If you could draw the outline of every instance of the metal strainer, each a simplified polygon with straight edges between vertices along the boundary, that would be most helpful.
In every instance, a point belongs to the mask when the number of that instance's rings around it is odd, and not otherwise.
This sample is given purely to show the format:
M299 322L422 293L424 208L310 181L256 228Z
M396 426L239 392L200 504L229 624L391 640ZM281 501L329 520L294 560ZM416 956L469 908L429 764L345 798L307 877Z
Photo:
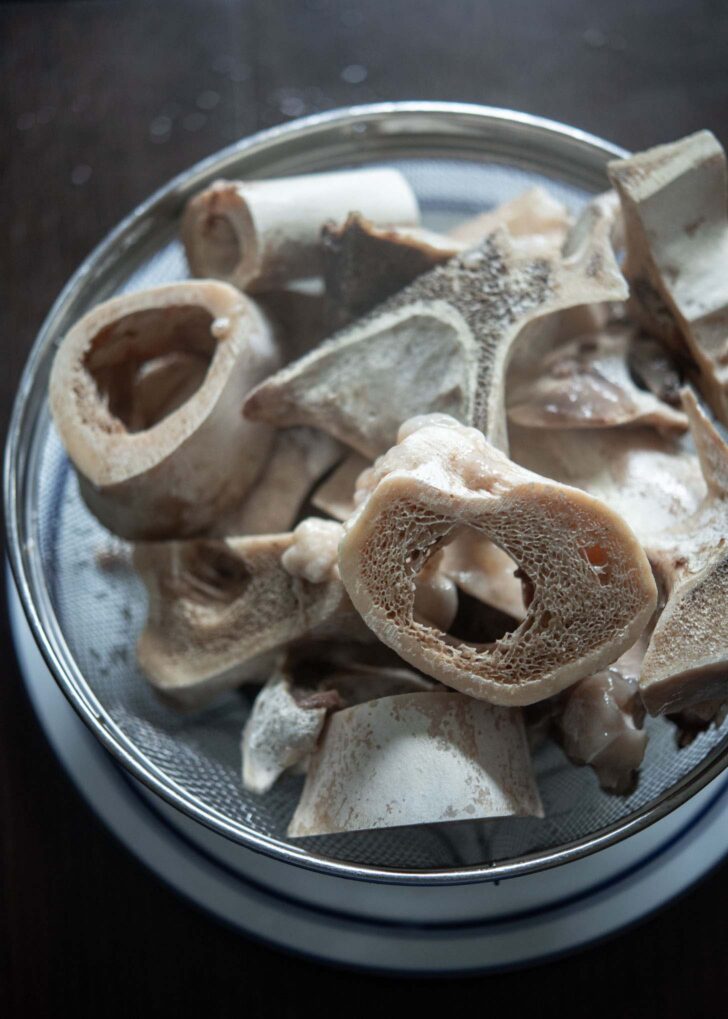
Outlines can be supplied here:
M409 178L419 198L426 225L439 230L540 182L573 209L606 186L605 161L623 152L586 134L535 118L482 107L449 104L403 103L354 108L301 120L234 145L174 180L124 221L78 270L50 313L34 347L20 385L7 445L5 490L10 556L18 590L40 647L64 693L104 745L139 779L177 808L221 834L272 857L341 876L428 883L511 876L577 858L631 834L667 813L703 786L728 763L728 724L699 735L688 749L677 751L673 726L662 720L648 721L650 740L639 786L627 799L603 794L590 768L573 768L553 744L539 749L535 763L546 819L508 819L367 832L288 842L284 832L300 791L301 777L286 777L264 798L243 791L240 781L240 734L253 698L245 689L198 713L182 714L162 705L143 680L134 659L134 643L145 613L145 594L129 565L124 544L110 537L87 512L49 415L45 390L55 347L69 326L90 307L111 295L184 277L187 269L175 229L186 198L218 177L265 177L371 164L395 165Z

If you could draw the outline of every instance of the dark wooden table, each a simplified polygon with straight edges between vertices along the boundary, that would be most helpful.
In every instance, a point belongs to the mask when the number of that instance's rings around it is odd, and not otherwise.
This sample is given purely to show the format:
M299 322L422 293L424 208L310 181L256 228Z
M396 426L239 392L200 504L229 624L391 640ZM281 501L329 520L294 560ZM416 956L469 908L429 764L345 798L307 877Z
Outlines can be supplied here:
M475 101L507 106L561 119L630 147L641 147L707 126L728 142L728 10L722 0L614 0L609 4L587 0L187 0L108 3L13 3L0 5L0 172L1 411L5 423L26 352L54 297L76 265L118 220L167 178L234 139L291 117L354 102L419 98ZM432 1005L448 1010L536 1009L591 1016L718 1016L728 1014L728 871L725 867L656 918L608 943L547 967L507 975L422 985L331 970L259 946L214 923L168 891L121 848L89 812L54 760L23 693L4 612L5 675L0 686L0 825L3 860L0 882L0 1008L7 1017L105 1013L118 1008L135 1015L175 1014L297 1016L309 1010L361 1015Z

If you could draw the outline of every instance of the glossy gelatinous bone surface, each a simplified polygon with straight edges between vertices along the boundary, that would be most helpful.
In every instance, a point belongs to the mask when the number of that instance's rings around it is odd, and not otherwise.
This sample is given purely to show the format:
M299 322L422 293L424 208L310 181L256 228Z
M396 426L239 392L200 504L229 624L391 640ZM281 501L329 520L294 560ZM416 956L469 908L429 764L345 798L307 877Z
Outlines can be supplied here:
M340 574L354 604L370 628L409 663L456 689L497 704L522 705L544 699L616 659L642 632L655 607L656 590L647 558L627 525L608 506L576 490L546 480L516 466L485 440L481 433L438 415L408 422L401 430L399 443L363 476L370 494L347 524L339 555ZM413 617L414 581L423 565L457 528L470 527L495 542L517 563L534 588L525 620L516 630L486 648L465 644L418 623Z
M226 511L239 504L256 479L273 438L272 431L244 419L239 412L247 391L280 363L270 328L254 304L233 288L213 280L165 285L116 298L95 308L76 323L63 340L54 361L50 383L50 402L57 429L79 476L81 492L91 510L105 526L126 539L151 539L189 536L208 528Z

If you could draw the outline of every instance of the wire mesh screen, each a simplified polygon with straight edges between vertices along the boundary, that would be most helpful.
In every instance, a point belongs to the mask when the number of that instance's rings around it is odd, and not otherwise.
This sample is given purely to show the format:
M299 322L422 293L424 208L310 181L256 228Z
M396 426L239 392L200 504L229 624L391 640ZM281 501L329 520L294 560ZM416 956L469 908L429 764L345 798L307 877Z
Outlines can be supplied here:
M134 645L145 619L146 595L130 564L129 546L109 535L87 511L78 494L77 482L52 427L44 434L37 478L37 541L54 609L66 642L90 688L120 729L166 778L237 825L285 842L285 832L304 779L286 775L265 797L247 793L241 786L240 738L256 688L248 688L226 695L204 711L182 713L164 704L147 685L135 661ZM554 848L589 835L645 807L691 769L726 735L726 726L700 734L688 748L677 750L674 727L663 720L648 720L649 744L639 785L631 796L622 799L603 793L590 769L572 767L555 745L545 744L536 752L534 761L546 819L512 819L427 826L322 837L295 843L297 849L364 865L414 869L486 864ZM541 182L574 210L586 197L579 191L520 169L449 159L406 160L395 164L406 174L418 194L426 225L438 230L519 194L528 186ZM179 242L164 243L143 264L132 266L118 291L124 292L184 277L187 269Z

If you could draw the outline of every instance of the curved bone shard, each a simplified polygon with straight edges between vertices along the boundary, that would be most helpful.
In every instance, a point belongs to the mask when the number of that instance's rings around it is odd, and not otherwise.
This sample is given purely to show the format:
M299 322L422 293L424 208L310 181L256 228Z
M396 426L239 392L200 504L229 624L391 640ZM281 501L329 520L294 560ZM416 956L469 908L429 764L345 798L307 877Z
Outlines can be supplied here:
M400 443L377 462L366 478L371 494L347 524L339 555L340 574L353 603L376 635L415 667L457 689L496 704L525 705L547 697L608 664L637 639L653 612L657 594L647 558L627 525L610 508L586 494L546 480L516 466L485 440L481 433L438 415L403 425ZM470 527L492 540L515 560L534 588L524 623L488 648L464 644L417 623L413 616L414 580L423 563L457 528Z
M223 690L234 688L246 679L264 679L265 675L255 663L260 656L312 632L335 617L345 618L352 609L333 563L324 571L325 550L309 546L308 555L299 556L297 575L284 565L283 558L295 552L301 537L295 533L227 539L223 541L196 540L184 542L149 543L136 546L134 562L147 588L149 600L148 617L137 646L138 662L154 687L183 704L201 704ZM316 581L305 580L306 560L320 579Z
M580 336L559 346L544 356L521 364L518 376L509 378L508 405L508 419L521 426L544 428L598 428L642 424L679 432L687 431L687 420L685 415L637 386L631 376L628 365L628 352L636 337L633 326L613 325L602 330Z
M422 692L382 698L335 713L328 721L321 743L312 758L302 796L288 829L289 838L407 825L510 816L544 816L532 771L520 712L501 709L452 692Z
M399 424L414 414L441 412L478 427L496 447L507 450L504 395L505 374L515 347L542 329L544 319L566 309L624 298L628 294L609 241L611 222L608 212L592 203L575 226L567 256L523 254L515 249L506 231L500 229L475 248L424 274L366 318L338 334L311 354L268 379L249 396L244 409L249 417L276 425L307 424L322 428L365 455L373 458L394 444Z
M542 187L535 186L517 197L493 209L475 216L459 224L449 232L450 238L473 247L501 226L507 229L515 245L536 254L558 251L563 244L571 224L571 218L566 207Z
M329 220L340 221L354 210L376 223L418 225L419 211L415 195L403 175L395 169L367 169L266 180L242 181L218 181L188 201L182 221L181 233L192 275L217 277L246 290L271 290L297 279L318 275L322 268L321 228Z
M326 707L302 707L294 693L290 678L284 672L276 672L259 692L243 731L242 740L242 779L244 788L259 794L267 792L287 769L299 763L312 753L323 728L327 713Z
M644 660L640 683L642 697L649 712L655 714L679 711L704 701L725 698L728 691L728 615L725 610L728 599L728 445L705 415L690 390L684 390L683 401L707 486L707 494L693 515L681 521L673 528L654 537L649 552L667 594L666 605L656 625Z
M302 506L313 485L343 457L345 451L341 445L325 433L304 427L281 430L277 434L268 460L252 491L245 500L242 506L217 523L213 532L219 536L232 535L269 534L288 531L296 521Z
M609 164L609 175L620 196L626 225L627 253L626 275L631 282L634 304L646 326L673 344L686 345L698 368L700 388L720 421L728 423L728 369L725 362L728 351L728 220L725 152L710 131L701 131L680 140Z
M241 417L240 408L247 391L278 365L278 356L269 326L254 304L233 288L210 280L167 285L115 298L96 307L75 324L63 340L55 358L50 381L50 402L56 426L79 476L81 492L90 509L108 529L125 538L138 540L189 536L208 528L220 515L240 503L260 472L274 433ZM168 385L171 370L178 371L192 360L205 365L201 385L180 404ZM153 403L149 375L157 378L159 403Z
M352 451L331 474L314 492L311 498L312 505L335 519L343 522L355 511L354 497L357 479L371 464L369 460Z
M342 224L326 224L322 233L324 276L327 294L340 326L365 314L424 273L463 250L464 244L422 228L379 226L367 220L358 213L351 213Z

